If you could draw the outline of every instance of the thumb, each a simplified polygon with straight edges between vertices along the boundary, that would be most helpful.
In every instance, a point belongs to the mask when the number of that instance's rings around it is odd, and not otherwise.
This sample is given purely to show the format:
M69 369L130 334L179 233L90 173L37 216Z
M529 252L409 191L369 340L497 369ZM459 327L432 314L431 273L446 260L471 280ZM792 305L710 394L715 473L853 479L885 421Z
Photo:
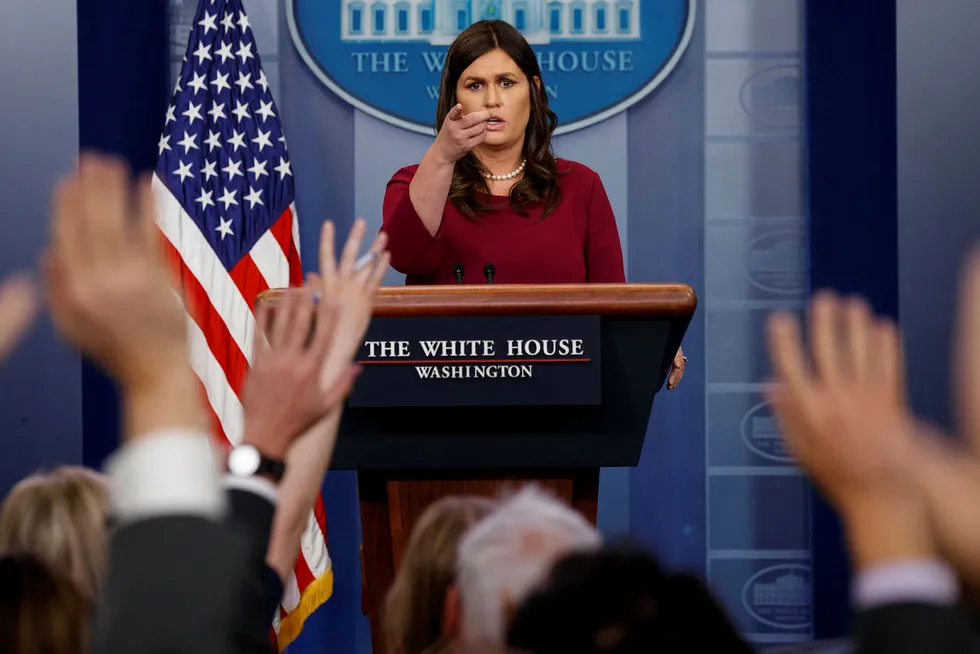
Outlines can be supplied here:
M449 112L447 115L447 118L454 121L459 119L462 115L462 103L457 103Z

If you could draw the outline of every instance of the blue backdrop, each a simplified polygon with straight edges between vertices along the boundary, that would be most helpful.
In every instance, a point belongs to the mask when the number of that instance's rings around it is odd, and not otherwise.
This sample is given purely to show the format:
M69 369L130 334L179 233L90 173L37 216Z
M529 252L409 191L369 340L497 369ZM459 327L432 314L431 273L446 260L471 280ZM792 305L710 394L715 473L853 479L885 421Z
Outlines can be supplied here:
M601 174L614 207L631 281L685 281L700 293L700 307L683 346L691 361L680 389L659 396L639 467L601 471L599 523L604 532L630 532L652 545L667 562L708 576L749 639L762 644L809 640L812 630L811 584L807 485L787 456L760 393L766 372L761 325L767 310L776 307L800 308L806 295L801 124L801 3L710 0L696 3L696 20L684 55L660 87L625 111L593 126L557 137L556 153L585 163ZM278 68L273 84L282 112L296 175L305 261L314 255L316 221L329 216L346 225L357 214L379 227L383 186L397 167L419 161L432 138L390 124L352 105L325 86L294 44L280 17L276 49ZM327 642L346 651L368 652L367 622L360 612L359 528L354 474L331 472L324 487L337 587L334 598L316 617L292 649L313 652ZM775 605L789 602L793 609L776 614ZM402 283L399 274L390 274L387 283Z

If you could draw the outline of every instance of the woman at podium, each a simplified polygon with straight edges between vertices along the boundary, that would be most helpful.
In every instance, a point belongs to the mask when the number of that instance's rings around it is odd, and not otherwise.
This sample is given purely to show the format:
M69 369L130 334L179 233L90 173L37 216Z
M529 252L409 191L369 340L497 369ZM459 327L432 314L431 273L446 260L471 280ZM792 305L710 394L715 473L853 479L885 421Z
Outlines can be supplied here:
M623 255L613 210L599 176L585 165L553 156L551 140L558 118L549 107L538 61L525 38L504 21L479 21L460 33L449 49L443 70L436 115L437 137L419 164L399 169L387 184L383 208L383 229L388 233L392 267L406 275L406 284L520 283L524 284L625 282ZM686 358L679 348L667 383L673 389L683 374Z
M530 46L517 30L503 21L480 21L462 32L450 46L444 66L437 109L438 136L419 164L400 169L388 183L384 199L384 228L388 235L392 267L406 275L406 284L625 282L623 256L613 211L599 176L585 165L553 157L550 138L557 124L557 115L549 108L538 62Z

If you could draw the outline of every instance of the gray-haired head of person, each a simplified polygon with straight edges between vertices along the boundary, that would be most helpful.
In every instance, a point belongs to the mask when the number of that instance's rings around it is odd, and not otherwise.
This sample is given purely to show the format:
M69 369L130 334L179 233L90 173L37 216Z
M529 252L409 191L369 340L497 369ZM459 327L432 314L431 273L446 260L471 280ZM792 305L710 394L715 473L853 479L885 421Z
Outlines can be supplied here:
M548 574L554 562L569 552L594 549L601 547L601 538L595 527L571 507L550 494L534 486L528 486L501 501L498 507L469 531L459 543L457 581L459 592L459 650L469 652L501 652L505 650L507 627L518 605Z

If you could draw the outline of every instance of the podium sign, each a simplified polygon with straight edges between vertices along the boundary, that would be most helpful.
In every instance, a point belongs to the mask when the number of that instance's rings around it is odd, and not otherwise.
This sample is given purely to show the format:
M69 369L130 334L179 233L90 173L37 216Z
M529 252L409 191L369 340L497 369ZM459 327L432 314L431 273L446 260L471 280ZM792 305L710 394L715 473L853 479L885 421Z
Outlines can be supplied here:
M599 316L496 316L492 317L454 317L374 318L357 359L364 368L349 401L349 407L527 406L601 405L601 326Z

